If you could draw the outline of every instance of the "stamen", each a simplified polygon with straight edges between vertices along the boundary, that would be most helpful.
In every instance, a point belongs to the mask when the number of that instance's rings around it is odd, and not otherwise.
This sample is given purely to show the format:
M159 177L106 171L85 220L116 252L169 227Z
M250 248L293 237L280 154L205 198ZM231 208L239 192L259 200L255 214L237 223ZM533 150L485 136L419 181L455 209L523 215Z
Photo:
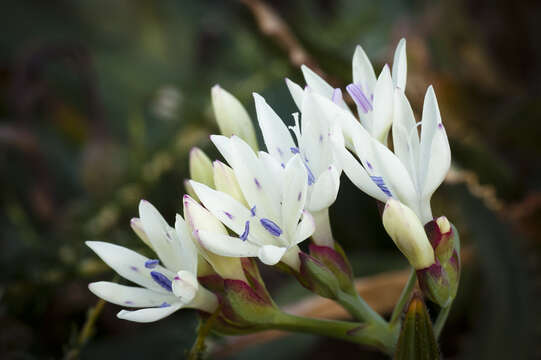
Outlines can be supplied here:
M169 304L170 303L164 302L158 307L160 308L164 308L172 306Z
M127 305L133 305L134 304L133 301L128 300L123 302Z
M282 233L282 229L275 223L271 220L266 218L261 218L260 221L261 225L270 233L274 236L279 237Z
M172 284L171 280L161 273L156 271L152 271L150 274L153 280L159 285L165 289L171 292L172 290Z
M281 147L277 147L277 150L280 156L281 156L283 155L283 151L279 148Z
M307 164L306 161L304 164L308 174L308 184L309 186L315 183L315 177L312 172L310 168Z
M250 228L249 229L250 222L248 219L245 223L245 225L244 232L240 235L240 239L244 241L246 241L247 237L248 237Z
M297 200L300 201L302 196L302 192L299 192L298 195Z
M370 177L375 184L388 196L391 197L393 196L389 189L387 187L382 177L376 176L370 176Z
M298 154L300 152L298 148L296 147L291 147L290 150L293 154Z
M149 269L153 269L154 268L159 264L159 260L155 259L151 259L146 261L145 262L144 266Z
M232 220L233 219L233 215L230 213L226 211L224 211L224 213L228 218Z
M250 210L252 216L255 216L256 214L256 205L254 205Z
M373 110L373 108L371 100L367 98L367 97L364 93L359 85L355 84L349 84L346 88L348 92L355 102L361 109L364 113L368 113L368 112Z
M254 178L254 182L258 189L261 189L261 186L258 180L256 179L258 178Z

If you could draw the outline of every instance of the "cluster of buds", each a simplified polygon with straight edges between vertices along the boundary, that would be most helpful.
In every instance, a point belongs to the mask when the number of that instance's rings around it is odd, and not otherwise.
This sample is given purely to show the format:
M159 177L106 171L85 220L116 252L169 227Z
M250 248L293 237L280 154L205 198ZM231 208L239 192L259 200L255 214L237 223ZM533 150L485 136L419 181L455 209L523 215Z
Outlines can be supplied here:
M170 226L153 206L143 200L140 205L140 218L132 219L132 228L159 259L152 260L113 244L89 242L89 246L121 276L141 286L137 288L110 283L92 283L89 288L97 295L116 304L144 309L133 311L121 311L118 316L128 320L146 322L160 319L183 307L198 309L204 318L216 313L214 330L226 334L242 334L283 325L278 320L284 318L265 287L255 259L291 273L305 287L317 294L338 301L360 320L368 323L367 329L381 336L370 335L367 344L383 344L387 351L395 345L396 339L385 320L366 306L355 290L353 272L345 253L332 234L328 209L336 201L342 170L358 188L384 204L382 222L388 234L416 271L420 286L426 297L443 307L449 306L456 294L460 269L458 233L445 217L433 218L429 200L442 181L450 166L450 150L433 89L429 87L425 98L420 131L405 93L407 68L406 63L405 40L401 40L396 50L392 72L386 64L377 79L371 63L361 47L357 47L353 60L353 82L346 89L357 105L358 120L344 101L341 90L333 88L307 67L302 67L307 86L303 88L286 78L286 84L300 112L292 114L295 125L289 128L260 95L254 93L257 120L267 151L259 150L255 129L248 113L239 100L217 85L211 89L212 105L221 134L209 137L226 162L212 160L199 148L192 148L189 158L190 179L185 181L187 195L183 197L183 216L177 214L174 228ZM349 325L339 324L337 333L346 337L358 331L341 331ZM301 251L299 244L310 238L309 253ZM393 153L387 145L390 130L393 135Z

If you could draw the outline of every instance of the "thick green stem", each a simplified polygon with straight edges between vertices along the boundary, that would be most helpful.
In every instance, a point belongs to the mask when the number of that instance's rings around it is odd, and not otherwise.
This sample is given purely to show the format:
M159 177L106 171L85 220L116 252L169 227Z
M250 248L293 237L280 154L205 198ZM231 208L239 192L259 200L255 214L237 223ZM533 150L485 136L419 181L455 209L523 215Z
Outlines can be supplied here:
M284 313L279 313L273 320L269 328L320 335L338 339L346 341L375 347L386 353L391 354L394 350L395 340L387 330L376 324L356 323L341 321L326 320L300 317Z
M392 326L396 325L397 321L398 321L403 310L409 300L416 281L416 272L412 267L407 283L403 289L399 299L397 303L394 308L390 321L390 325Z
M376 312L364 301L364 299L357 294L356 291L352 291L352 293L348 293L341 291L337 292L337 297L336 301L340 303L348 312L358 320L363 321L377 325L388 329L388 323Z
M446 322L449 314L452 303L447 306L448 307L441 308L441 309L435 322L434 327L434 332L437 340L441 334L441 333Z

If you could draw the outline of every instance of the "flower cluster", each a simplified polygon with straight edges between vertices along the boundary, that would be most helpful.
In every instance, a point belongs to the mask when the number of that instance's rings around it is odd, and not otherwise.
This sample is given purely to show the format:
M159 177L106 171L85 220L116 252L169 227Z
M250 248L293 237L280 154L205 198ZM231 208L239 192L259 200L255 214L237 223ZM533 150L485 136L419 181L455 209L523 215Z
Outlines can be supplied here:
M337 198L342 171L360 190L383 203L382 225L416 271L421 286L427 297L445 307L455 296L459 273L458 238L455 230L444 216L433 220L430 202L432 195L442 182L450 166L450 149L433 88L429 87L426 93L421 119L418 123L405 93L407 76L406 43L403 38L396 48L392 70L386 64L377 77L369 58L359 45L355 51L352 64L353 82L345 88L356 106L356 113L350 109L340 89L334 88L305 65L301 68L307 85L303 87L286 78L286 83L299 112L292 114L294 126L288 127L261 95L253 94L258 123L267 151L259 150L256 133L247 111L235 97L217 85L211 89L212 104L221 135L212 135L210 139L225 161L213 161L201 150L195 147L190 154L190 179L185 182L187 193L183 199L183 217L177 214L173 229L151 204L143 200L139 207L139 218L133 219L131 225L136 233L156 254L159 259L149 259L123 247L103 242L87 242L88 246L122 277L142 287L133 287L106 282L91 283L89 287L92 292L110 302L127 307L143 308L135 311L120 311L118 318L142 322L158 320L181 308L194 308L207 315L219 311L223 331L253 329L261 324L248 308L234 305L239 301L251 301L254 308L276 308L251 258L256 258L266 265L276 266L293 274L304 286L323 296L337 300L347 307L355 293L351 268L343 251L332 235L328 210ZM384 320L369 312L352 310L353 314L364 320L383 325ZM310 254L302 253L298 244L311 237ZM392 131L392 145L388 140Z

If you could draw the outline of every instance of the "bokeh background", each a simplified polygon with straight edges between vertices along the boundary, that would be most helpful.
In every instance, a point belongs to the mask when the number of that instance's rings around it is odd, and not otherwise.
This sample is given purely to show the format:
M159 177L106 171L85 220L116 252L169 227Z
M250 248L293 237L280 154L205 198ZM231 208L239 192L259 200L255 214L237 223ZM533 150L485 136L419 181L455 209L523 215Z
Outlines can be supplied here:
M295 108L284 83L285 76L302 83L299 65L303 61L320 70L334 85L343 87L351 81L351 58L356 44L361 44L375 64L377 73L391 58L399 38L407 37L408 69L407 95L418 112L427 86L434 85L452 148L453 170L432 201L435 215L445 214L460 228L463 244L471 255L465 265L460 289L441 343L446 359L531 359L540 358L540 285L541 145L541 49L539 39L540 2L492 0L393 1L219 0L103 1L99 0L3 1L0 6L0 357L4 359L118 359L181 359L193 343L198 316L187 310L153 324L135 324L116 319L116 305L98 306L93 326L83 326L99 300L86 289L89 281L113 279L114 275L83 243L87 240L109 241L144 251L144 247L129 228L129 219L137 214L137 202L143 197L156 205L170 222L180 210L184 179L188 177L187 153L192 146L200 146L212 157L218 157L207 136L217 130L210 104L210 87L217 83L237 96L255 116L251 92L260 92L285 120ZM339 198L331 210L334 233L351 257L358 277L400 269L408 265L384 232L373 200L359 192L343 175ZM236 359L325 359L359 354L358 347L337 341L305 335L292 336L219 353L226 340L211 338L211 358ZM308 295L287 276L262 267L274 295L284 305ZM379 359L383 356L364 348L356 358Z

